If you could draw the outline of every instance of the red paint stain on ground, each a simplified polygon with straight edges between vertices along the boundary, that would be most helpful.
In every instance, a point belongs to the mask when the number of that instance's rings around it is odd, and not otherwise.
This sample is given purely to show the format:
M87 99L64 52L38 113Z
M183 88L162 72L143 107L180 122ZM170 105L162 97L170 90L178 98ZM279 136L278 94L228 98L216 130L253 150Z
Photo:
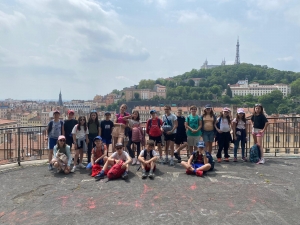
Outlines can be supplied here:
M137 201L135 201L135 207L137 208L141 208L143 206Z
M88 208L91 209L95 209L96 208L95 201L91 200L89 200L88 203Z
M230 201L229 203L228 201L228 206L232 208L234 207L234 204Z
M57 199L62 199L62 207L65 207L67 200L69 197L67 196L62 196L59 198Z
M197 187L195 183L190 187L191 190L195 190Z
M5 214L6 213L2 212L0 213L0 217L4 216Z

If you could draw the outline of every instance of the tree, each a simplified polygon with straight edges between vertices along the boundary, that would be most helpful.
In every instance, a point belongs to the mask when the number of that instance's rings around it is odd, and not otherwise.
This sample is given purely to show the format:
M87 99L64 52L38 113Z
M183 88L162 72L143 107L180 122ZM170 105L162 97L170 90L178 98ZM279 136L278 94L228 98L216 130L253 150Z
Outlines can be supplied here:
M188 81L188 85L192 87L196 86L195 85L195 84L194 80L190 79Z
M226 95L228 95L231 99L232 97L232 93L231 89L229 85L227 85L226 90Z
M136 92L134 94L134 98L135 100L139 100L140 98L140 94Z
M148 80L143 79L143 80L140 81L138 87L140 89L153 89L154 85L155 85L155 81L153 80L148 79Z
M300 78L298 78L298 79L291 83L291 95L294 96L300 96Z
M120 95L120 91L116 89L115 89L111 92L114 94Z
M104 111L106 107L102 105L100 107L101 112L102 111Z

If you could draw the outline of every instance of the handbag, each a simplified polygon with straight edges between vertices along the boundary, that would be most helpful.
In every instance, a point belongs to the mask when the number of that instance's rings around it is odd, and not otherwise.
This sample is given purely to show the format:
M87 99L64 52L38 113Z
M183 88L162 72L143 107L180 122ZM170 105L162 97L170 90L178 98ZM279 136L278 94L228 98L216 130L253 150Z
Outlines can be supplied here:
M64 164L67 164L68 161L68 157L63 153L57 152L57 158L61 160Z

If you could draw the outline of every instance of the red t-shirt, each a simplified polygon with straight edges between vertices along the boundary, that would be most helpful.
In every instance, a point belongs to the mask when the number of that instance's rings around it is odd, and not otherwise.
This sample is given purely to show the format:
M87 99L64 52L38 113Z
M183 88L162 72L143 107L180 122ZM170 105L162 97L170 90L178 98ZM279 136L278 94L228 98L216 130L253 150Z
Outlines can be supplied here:
M197 158L196 163L199 163L204 164L204 161L203 156L200 152Z
M94 161L95 161L103 155L106 150L106 146L104 145L102 145L101 149L97 149L97 147L93 148L92 151Z

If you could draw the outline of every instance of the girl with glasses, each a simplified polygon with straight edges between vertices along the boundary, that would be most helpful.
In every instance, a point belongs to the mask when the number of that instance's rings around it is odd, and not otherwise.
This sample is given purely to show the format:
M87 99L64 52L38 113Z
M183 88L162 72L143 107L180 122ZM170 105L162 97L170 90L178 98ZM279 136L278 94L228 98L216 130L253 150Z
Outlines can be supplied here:
M68 145L66 145L66 140L65 136L62 135L58 137L57 144L53 147L54 157L51 162L53 166L57 169L57 172L63 172L67 175L70 171L70 166L72 158L71 155L70 150L70 146Z

